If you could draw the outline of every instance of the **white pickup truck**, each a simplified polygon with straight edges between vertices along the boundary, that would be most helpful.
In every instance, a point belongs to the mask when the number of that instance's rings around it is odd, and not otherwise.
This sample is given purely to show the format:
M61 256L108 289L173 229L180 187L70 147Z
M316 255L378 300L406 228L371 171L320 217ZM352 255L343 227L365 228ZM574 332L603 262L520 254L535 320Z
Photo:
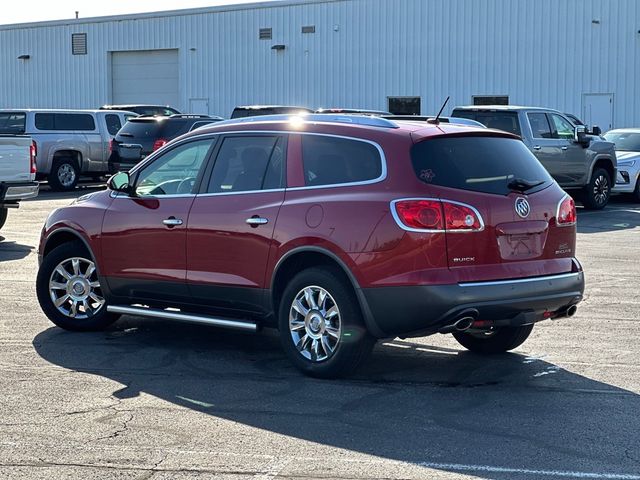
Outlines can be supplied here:
M36 150L35 145L29 136L5 135L0 134L0 229L4 226L9 208L18 208L20 200L37 197L40 185L35 181L36 169Z

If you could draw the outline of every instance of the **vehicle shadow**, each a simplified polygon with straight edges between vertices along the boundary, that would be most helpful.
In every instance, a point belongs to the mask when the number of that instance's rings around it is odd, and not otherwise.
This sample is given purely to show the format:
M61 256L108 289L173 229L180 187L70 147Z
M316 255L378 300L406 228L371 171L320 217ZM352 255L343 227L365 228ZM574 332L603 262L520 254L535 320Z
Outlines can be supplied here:
M38 196L32 199L26 200L23 202L38 202L54 200L62 200L67 199L72 200L82 195L105 189L106 185L104 182L100 183L93 182L89 183L79 183L74 190L66 192L59 192L51 190L47 183L41 183Z
M17 243L14 241L6 241L5 237L0 235L0 262L5 261L9 261L18 260L22 259L26 257L33 251L35 247L30 245L25 245Z
M597 233L632 229L640 226L640 204L622 200L617 200L602 210L598 211L589 211L582 209L578 209L578 214L577 231L582 234Z
M521 470L601 472L630 475L638 472L640 397L634 393L575 374L540 359L511 354L488 358L457 350L398 340L378 344L369 363L353 378L332 381L307 378L297 372L284 357L275 332L267 330L253 336L201 327L125 316L108 331L98 333L71 333L52 327L35 336L32 346L43 359L60 367L112 379L124 387L112 392L120 400L137 396L142 392L212 417L226 419L287 436L365 454L488 479L520 479ZM483 465L495 465L500 468L488 469Z

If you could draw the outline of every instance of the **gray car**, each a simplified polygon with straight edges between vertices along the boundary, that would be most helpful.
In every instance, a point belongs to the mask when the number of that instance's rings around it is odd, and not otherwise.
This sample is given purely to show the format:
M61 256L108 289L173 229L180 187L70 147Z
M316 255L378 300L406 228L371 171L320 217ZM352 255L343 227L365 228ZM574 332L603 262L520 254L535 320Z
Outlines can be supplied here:
M621 193L629 193L633 194L636 201L640 201L640 128L626 128L608 131L604 136L606 140L614 143L618 162L618 172L615 186L612 192Z
M71 190L75 187L81 175L96 177L108 173L108 163L111 141L122 126L129 118L136 117L135 113L123 111L97 110L12 109L0 111L0 115L10 113L15 120L15 135L30 135L36 145L38 178L48 180L52 190Z

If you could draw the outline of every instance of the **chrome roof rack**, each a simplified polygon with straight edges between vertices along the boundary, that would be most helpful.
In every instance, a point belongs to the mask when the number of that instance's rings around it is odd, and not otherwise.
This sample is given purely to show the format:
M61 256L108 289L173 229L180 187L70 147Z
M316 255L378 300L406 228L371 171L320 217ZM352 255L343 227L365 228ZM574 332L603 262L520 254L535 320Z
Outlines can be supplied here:
M319 123L344 123L357 125L370 126L385 128L400 128L395 122L383 118L366 115L356 115L350 114L346 115L332 114L279 114L275 115L269 115L246 117L228 120L216 123L215 126L245 123L287 121L296 122Z

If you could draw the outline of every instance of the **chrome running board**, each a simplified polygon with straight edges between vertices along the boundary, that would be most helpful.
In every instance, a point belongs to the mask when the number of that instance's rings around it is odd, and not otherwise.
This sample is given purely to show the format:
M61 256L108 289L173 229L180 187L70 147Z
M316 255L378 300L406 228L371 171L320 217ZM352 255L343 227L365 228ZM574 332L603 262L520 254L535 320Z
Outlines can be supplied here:
M205 315L184 313L175 311L156 309L144 307L111 305L107 307L107 311L113 313L165 319L189 323L199 324L252 332L257 332L257 325L249 321L241 321L233 319L223 318L217 318Z

